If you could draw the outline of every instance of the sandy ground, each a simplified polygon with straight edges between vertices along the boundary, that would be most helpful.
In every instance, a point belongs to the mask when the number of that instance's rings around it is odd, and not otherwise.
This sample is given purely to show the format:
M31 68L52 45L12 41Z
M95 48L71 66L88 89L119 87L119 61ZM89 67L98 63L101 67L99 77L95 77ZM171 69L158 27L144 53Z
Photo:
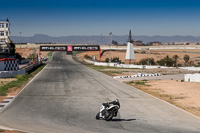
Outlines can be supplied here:
M35 53L39 53L39 49L33 48L16 48L16 53L19 53L23 58L27 58L33 54L35 51ZM41 54L41 56L47 58L45 57L49 57L48 56L49 51L45 52L47 51L42 51Z
M146 81L148 82L144 85L140 85L130 84L137 88L142 90L161 99L166 101L179 107L195 115L200 117L200 89L199 87L200 83L194 82L183 82L180 80L153 80L149 81Z
M183 82L175 80L161 80L159 81L149 81L148 85L152 85L148 88L151 89L159 89L159 92L162 94L166 94L171 95L177 99L175 101L184 105L185 106L191 107L198 108L200 109L200 89L199 87L200 83L196 82Z
M19 53L23 58L27 58L32 54L33 54L35 50L32 48L16 48L16 53ZM37 51L37 50L36 49L36 51Z

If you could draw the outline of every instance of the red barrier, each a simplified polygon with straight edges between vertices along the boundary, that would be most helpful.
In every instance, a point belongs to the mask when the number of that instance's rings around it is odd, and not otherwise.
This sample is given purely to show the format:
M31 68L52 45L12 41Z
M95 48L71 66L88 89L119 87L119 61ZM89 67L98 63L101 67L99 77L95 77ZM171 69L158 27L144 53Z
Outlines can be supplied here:
M16 60L17 59L9 58L2 58L4 59L0 59L0 61L12 60Z

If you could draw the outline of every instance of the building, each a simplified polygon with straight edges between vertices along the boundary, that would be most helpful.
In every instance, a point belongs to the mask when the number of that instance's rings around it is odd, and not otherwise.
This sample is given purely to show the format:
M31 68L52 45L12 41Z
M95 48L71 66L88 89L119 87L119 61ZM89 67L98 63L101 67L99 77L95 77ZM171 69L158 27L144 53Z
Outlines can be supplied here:
M10 43L10 38L9 40L10 32L10 24L8 19L4 20L0 20L0 44Z
M4 20L0 20L0 59L6 58L10 58L14 56L15 52L15 46L10 39L10 24L8 19Z
M139 40L138 41L134 41L133 44L135 46L143 46L143 44L144 46L143 41Z

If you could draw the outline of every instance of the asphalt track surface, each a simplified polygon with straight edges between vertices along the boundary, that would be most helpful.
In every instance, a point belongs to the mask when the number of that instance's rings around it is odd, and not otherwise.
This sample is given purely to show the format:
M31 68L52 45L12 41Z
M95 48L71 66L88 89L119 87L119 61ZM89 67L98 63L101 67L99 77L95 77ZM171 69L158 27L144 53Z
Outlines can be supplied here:
M71 56L67 56L62 52L56 52L53 57L53 61L45 67L45 69L20 93L13 102L6 107L0 114L0 125L16 129L38 133L200 133L200 119L193 116L169 104L122 83L107 76L80 64L72 60ZM112 120L114 121L107 122L103 120L96 120L95 117L102 103L105 102L115 100L117 97L120 101L121 105L118 116Z

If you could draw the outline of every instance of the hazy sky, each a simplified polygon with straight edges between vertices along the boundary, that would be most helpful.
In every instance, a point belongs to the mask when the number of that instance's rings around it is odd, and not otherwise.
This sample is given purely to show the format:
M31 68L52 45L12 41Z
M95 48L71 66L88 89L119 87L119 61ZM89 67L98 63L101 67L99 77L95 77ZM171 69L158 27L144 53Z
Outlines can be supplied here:
M60 36L83 35L109 35L109 32L113 32L114 35L127 35L131 28L133 35L165 35L169 36L176 35L187 35L200 36L200 0L69 0L1 0L0 19L4 19L9 18L11 25L11 36L19 36L19 32L22 32L22 36L32 36L35 34L46 34L52 36Z

